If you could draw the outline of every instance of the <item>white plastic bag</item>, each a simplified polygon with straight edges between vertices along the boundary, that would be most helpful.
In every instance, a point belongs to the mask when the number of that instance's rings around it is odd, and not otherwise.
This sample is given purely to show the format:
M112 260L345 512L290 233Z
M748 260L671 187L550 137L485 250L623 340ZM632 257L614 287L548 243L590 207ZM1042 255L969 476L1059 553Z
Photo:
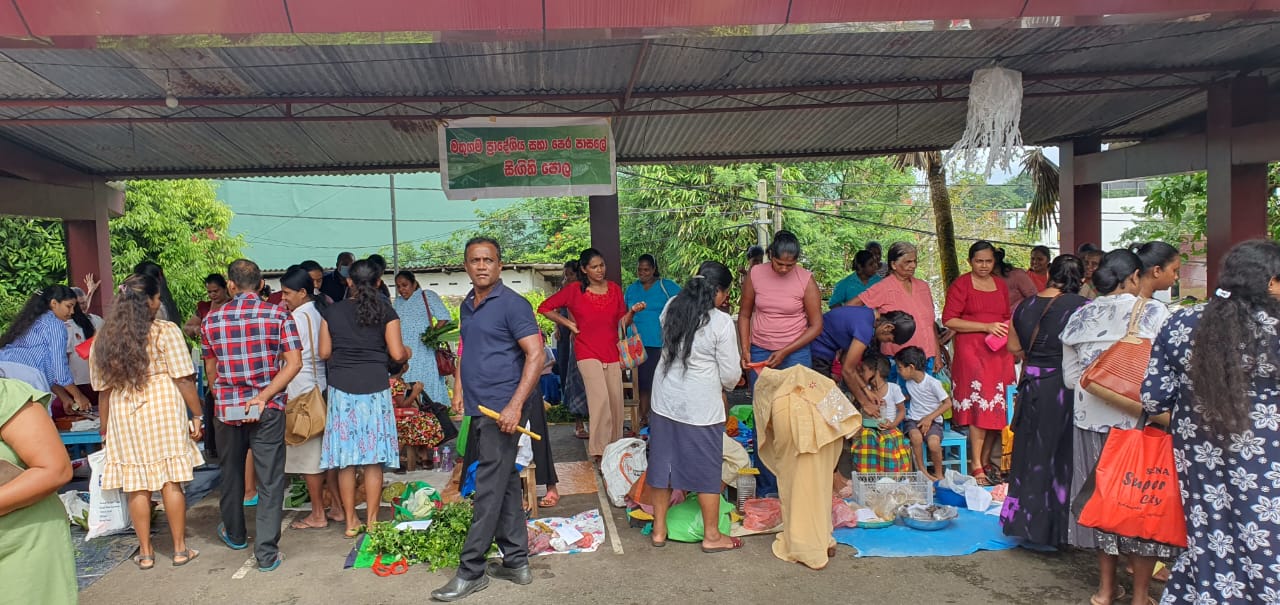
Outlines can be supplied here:
M965 485L964 494L967 508L972 511L985 512L990 506L993 500L992 494L987 490L975 484Z
M947 469L942 480L938 482L938 487L942 489L948 489L959 495L964 495L968 486L972 486L977 487L977 483L974 477L959 472L952 469Z
M72 490L58 495L63 504L66 513L70 522L87 529L87 523L89 512L88 493Z
M647 468L646 442L635 438L625 438L608 445L604 450L600 467L610 501L616 507L624 507L626 497L634 484Z
M521 434L518 443L518 448L516 460L516 465L521 469L527 468L533 460L532 441L530 437L525 434ZM530 424L526 423L525 428L530 428Z
M124 495L120 489L102 490L101 485L103 468L105 464L105 450L100 450L91 454L87 458L91 468L90 487L90 498L87 541L100 536L126 532L132 528Z

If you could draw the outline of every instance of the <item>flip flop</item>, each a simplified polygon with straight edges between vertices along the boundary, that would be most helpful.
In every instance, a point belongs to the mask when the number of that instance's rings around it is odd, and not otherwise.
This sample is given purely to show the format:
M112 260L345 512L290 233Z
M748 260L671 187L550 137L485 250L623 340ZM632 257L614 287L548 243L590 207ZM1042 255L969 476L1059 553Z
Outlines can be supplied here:
M248 507L254 507L258 505L259 500L259 496L255 495L253 498L244 500L243 502L243 506Z
M175 567L184 566L199 557L200 553L197 549L188 548L183 552L175 552L172 564ZM181 556L185 557L184 560L180 561L176 558Z
M363 525L345 530L344 535L347 538L355 538L364 532L365 528Z
M548 494L539 500L539 507L545 508L549 508L554 507L559 503L560 498L559 494L555 494L554 499L551 494Z
M585 429L575 430L575 436L579 439L589 439L589 432Z
M1090 605L1112 605L1114 602L1124 598L1127 594L1126 589L1122 586L1118 586L1111 600L1110 601L1098 599L1096 595L1091 595L1090 600Z
M662 548L666 546L666 539L660 541L651 539L651 546L658 548Z
M285 556L283 552L278 552L277 557L273 563L269 566L264 567L260 566L258 570L261 572L271 572L276 570L281 564L284 560Z
M217 536L223 541L225 545L234 550L242 550L248 547L247 542L238 544L232 541L227 532L224 525L220 523L217 529Z
M298 530L321 529L326 529L328 526L328 521L323 525L318 526L307 523L303 520L296 520L289 525L290 529Z
M155 564L155 558L154 554L150 555L142 555L140 554L133 557L132 561L137 565L140 570L149 570L154 568Z
M725 547L710 547L702 546L702 552L711 554L729 551L739 549L743 546L743 542L739 538L731 537L730 536L731 546Z

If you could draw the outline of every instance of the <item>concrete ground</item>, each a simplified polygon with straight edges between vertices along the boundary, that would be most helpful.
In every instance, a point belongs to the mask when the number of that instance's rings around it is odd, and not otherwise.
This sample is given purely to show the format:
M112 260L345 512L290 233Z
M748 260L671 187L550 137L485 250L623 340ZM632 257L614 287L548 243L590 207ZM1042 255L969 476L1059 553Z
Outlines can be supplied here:
M826 570L814 571L775 559L770 550L772 536L747 537L742 550L712 555L702 553L696 545L672 543L662 549L652 548L638 529L628 529L622 509L607 507L618 529L616 554L612 541L591 554L543 556L531 560L536 582L526 587L494 581L488 589L462 602L475 604L521 602L552 604L562 602L617 605L719 601L725 603L872 603L1073 605L1087 603L1098 578L1094 557L1086 553L1042 554L1020 549L949 558L855 559L850 548L842 545ZM215 493L190 509L188 545L201 550L201 557L187 567L171 568L166 527L156 537L158 565L145 573L126 561L80 594L84 605L166 603L334 604L339 605L427 602L429 592L446 582L452 574L447 569L433 574L418 565L402 576L379 578L368 570L342 570L342 564L354 541L345 539L338 523L324 530L285 530L280 543L287 559L275 573L258 573L250 551L230 551L216 539L217 501ZM572 426L555 426L551 433L559 461L583 459L583 443L572 437ZM543 516L574 514L602 506L597 494L567 496L554 509L544 509Z

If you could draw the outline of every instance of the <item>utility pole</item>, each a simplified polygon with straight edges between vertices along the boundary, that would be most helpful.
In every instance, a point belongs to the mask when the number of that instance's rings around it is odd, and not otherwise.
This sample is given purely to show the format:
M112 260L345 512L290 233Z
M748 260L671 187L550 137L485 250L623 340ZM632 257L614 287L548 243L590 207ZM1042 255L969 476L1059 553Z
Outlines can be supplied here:
M393 270L393 275L399 272L400 269L399 262L396 199L396 192L394 174L389 174L389 181L390 206L391 220L392 251L393 257L392 262ZM379 276L380 281L383 276Z
M775 166L775 186L774 197L775 205L773 208L773 233L783 230L783 168L780 166Z
M768 245L769 235L766 229L770 221L768 212L769 210L767 203L767 181L763 179L759 179L757 186L756 216L754 222L757 238L757 244L763 248Z

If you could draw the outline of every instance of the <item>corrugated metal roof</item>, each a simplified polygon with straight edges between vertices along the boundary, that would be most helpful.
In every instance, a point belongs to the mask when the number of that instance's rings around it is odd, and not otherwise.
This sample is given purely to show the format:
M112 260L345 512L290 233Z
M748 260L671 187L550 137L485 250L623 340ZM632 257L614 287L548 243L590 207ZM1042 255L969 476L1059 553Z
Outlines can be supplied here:
M1065 28L851 33L736 37L663 38L649 42L629 109L645 111L740 108L749 105L815 105L811 108L674 115L624 115L615 120L619 162L856 154L880 150L949 147L963 132L966 108L961 102L918 104L932 95L964 97L971 72L996 62L1032 75L1099 73L1120 75L1043 81L1027 77L1022 127L1026 141L1038 143L1091 134L1139 139L1204 112L1206 96L1194 90L1152 88L1203 84L1253 68L1275 80L1280 72L1280 21L1255 20ZM84 122L18 126L0 121L0 136L87 171L112 176L152 174L434 167L437 160L435 127L424 115L612 112L625 91L645 42L636 39L589 42L501 42L381 45L132 49L19 49L0 52L0 99L160 99L164 97L244 99L244 105L160 107L0 107L0 119L80 119ZM219 118L230 115L283 116L284 99L292 101L294 115L337 116L374 112L387 117L371 121L159 123L154 116ZM908 83L956 79L956 85L788 93L759 91L801 86ZM301 100L368 96L422 98L379 108L364 104L308 105ZM665 91L747 90L743 95L660 98ZM1123 93L1071 96L1060 91L1120 87L1137 88ZM912 103L818 109L821 103L884 103L888 98ZM472 106L430 99L458 96L482 97ZM1213 70L1162 76L1149 71L1205 67ZM135 123L93 123L93 116L138 119ZM611 99L566 99L561 96L607 94ZM504 95L539 96L546 102L504 99Z

